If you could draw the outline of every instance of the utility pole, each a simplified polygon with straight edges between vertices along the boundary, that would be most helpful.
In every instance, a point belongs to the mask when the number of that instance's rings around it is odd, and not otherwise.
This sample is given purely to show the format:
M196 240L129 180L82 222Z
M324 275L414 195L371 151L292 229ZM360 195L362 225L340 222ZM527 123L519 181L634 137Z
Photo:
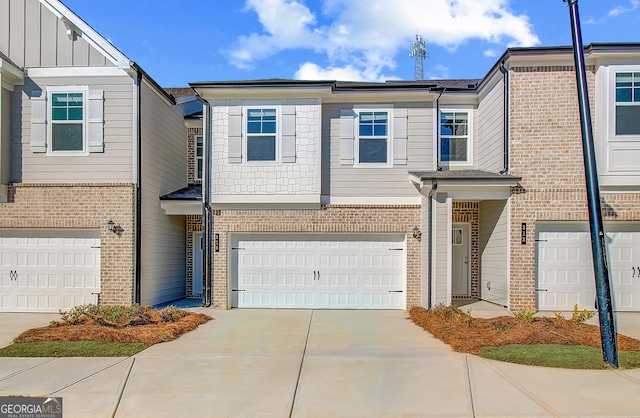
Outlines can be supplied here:
M569 4L578 95L583 149L589 218L596 289L603 358L604 362L614 368L618 368L618 351L613 312L612 301L601 209L598 179L593 136L591 114L589 100L584 56L577 0L562 0Z
M415 61L414 80L424 80L423 67L423 60L429 55L426 51L426 41L421 35L417 34L414 42L413 43L413 48L408 57L415 57Z

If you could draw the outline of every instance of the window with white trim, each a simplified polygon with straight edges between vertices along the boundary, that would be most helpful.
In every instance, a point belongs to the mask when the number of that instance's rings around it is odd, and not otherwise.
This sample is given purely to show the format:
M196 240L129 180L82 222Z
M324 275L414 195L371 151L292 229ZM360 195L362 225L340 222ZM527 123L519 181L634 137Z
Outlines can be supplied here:
M379 163L386 164L390 162L389 142L389 125L390 115L388 111L378 110L362 110L358 112L358 138L356 143L358 160L358 164Z
M246 125L246 160L250 162L275 162L277 159L277 108L247 108Z
M100 90L89 90L88 86L48 86L45 92L34 90L31 95L31 151L35 153L46 153L53 156L85 155L96 152L104 153L104 92Z
M640 135L640 72L631 72L624 71L615 73L615 108L614 131L616 136L633 135Z
M202 180L203 168L203 136L196 136L195 141L195 156L194 154L195 162L195 171L194 175L196 180Z
M458 109L444 109L440 111L440 133L439 138L440 142L439 151L440 151L439 160L442 163L449 163L453 165L463 165L472 163L472 114L470 110Z
M50 152L64 151L77 152L83 152L85 148L85 132L84 128L85 114L85 105L84 92L51 92L51 102L50 112L51 118L51 139Z

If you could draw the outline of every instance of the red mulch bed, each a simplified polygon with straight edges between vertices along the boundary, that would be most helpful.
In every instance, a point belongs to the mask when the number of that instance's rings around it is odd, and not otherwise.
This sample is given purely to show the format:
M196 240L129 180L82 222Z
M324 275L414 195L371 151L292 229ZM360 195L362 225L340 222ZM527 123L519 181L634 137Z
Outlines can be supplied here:
M48 326L28 330L17 337L14 341L18 343L27 342L58 341L90 341L136 343L142 343L148 346L159 343L173 340L214 318L201 313L187 312L185 316L172 321L149 321L150 323L132 325L131 323L124 325L110 324L100 325L90 318L84 317L74 324L66 321L54 322Z
M581 323L577 324L570 320L551 318L534 318L529 322L525 320L507 316L503 316L489 319L473 318L467 314L458 310L447 307L440 307L429 310L421 307L415 307L410 310L410 317L413 322L452 347L454 351L478 354L483 347L500 346L515 344L546 344L585 345L600 348L601 344L600 329L595 326ZM620 351L640 351L640 341L623 335L618 334L618 347Z

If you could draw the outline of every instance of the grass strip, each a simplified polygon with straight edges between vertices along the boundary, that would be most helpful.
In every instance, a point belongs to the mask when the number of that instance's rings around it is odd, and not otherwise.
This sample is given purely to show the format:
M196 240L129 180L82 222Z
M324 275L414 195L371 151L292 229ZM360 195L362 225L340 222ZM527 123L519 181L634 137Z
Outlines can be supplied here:
M15 343L11 345L0 349L0 357L129 357L147 348L147 345L140 343L105 342L89 341L45 341L42 342Z
M514 344L496 347L483 347L478 355L490 359L514 363L537 366L576 369L605 369L609 367L602 361L602 353L600 349L593 347L581 345L535 344L527 345ZM640 351L620 351L619 356L619 368L628 369L640 367Z

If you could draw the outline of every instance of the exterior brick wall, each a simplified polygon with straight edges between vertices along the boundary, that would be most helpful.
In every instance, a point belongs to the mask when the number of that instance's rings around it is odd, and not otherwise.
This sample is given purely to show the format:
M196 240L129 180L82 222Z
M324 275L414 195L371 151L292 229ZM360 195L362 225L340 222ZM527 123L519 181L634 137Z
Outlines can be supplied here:
M101 292L99 296L99 303L109 305L121 304L129 305L133 302L134 280L134 257L135 247L134 226L135 190L133 184L10 184L9 203L0 203L0 228L83 229L100 229L101 253ZM116 225L120 225L124 230L121 237L109 231L107 222L112 219Z
M471 270L471 291L469 296L475 298L479 298L479 216L479 209L478 202L452 202L452 223L470 223L470 240Z
M511 159L512 174L523 177L519 186L512 188L510 211L511 219L511 255L510 306L515 309L536 306L535 250L536 222L547 221L587 221L588 217L579 114L574 67L568 66L514 68L511 72L511 109L510 113ZM603 193L601 205L604 221L640 221L640 193ZM598 123L594 105L595 69L591 65L588 69L588 81L593 122ZM527 240L525 245L521 244L521 223L527 223Z
M197 294L193 293L193 279L194 281L193 272L193 232L202 231L202 215L188 215L186 218L186 280L186 291L187 297L202 297L202 294Z
M195 178L196 166L196 162L195 158L196 154L196 136L203 136L203 128L188 128L188 148L187 152L188 158L188 184L201 184L202 180Z
M280 233L295 232L322 233L402 233L407 235L407 307L419 306L421 301L420 273L421 269L421 242L413 238L413 228L420 225L420 205L390 205L386 206L342 205L327 205L318 210L224 210L214 217L214 232L220 236L220 251L213 254L213 306L217 308L228 309L228 272L227 248L229 232L276 232Z

